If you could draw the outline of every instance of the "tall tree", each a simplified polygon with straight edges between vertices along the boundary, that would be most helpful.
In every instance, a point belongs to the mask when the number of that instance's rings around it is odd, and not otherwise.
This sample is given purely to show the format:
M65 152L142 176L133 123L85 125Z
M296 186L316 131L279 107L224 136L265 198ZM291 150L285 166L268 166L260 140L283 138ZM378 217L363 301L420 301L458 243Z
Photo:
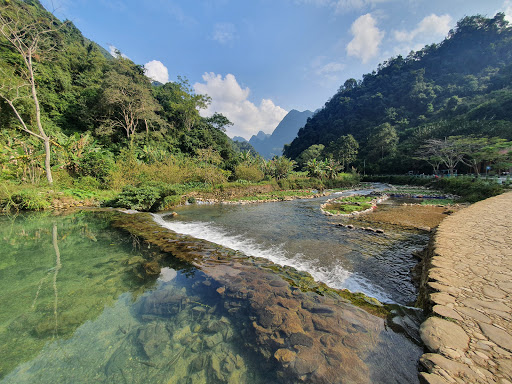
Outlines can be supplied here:
M376 128L372 133L368 141L369 153L370 157L374 159L381 159L388 155L392 155L396 153L398 141L399 141L397 133L395 128L388 123L384 123Z
M134 64L130 60L118 55L112 64L111 68L107 73L104 82L104 87L101 100L103 105L106 110L106 116L102 124L98 130L99 134L112 135L117 129L121 129L126 137L131 140L138 129L142 128L148 132L151 125L160 119L156 113L160 107L152 95L150 85L149 79L145 77L142 68Z
M340 162L343 170L347 169L350 164L356 159L359 147L359 144L351 134L341 136L335 141L331 142L328 147L325 148L324 152L327 157L331 157Z
M41 117L41 109L38 94L38 88L36 80L36 62L44 59L56 47L54 34L58 29L47 20L39 18L27 9L25 4L18 5L17 10L13 4L0 8L0 35L3 39L19 57L13 57L14 65L8 66L4 62L0 69L0 96L11 108L20 124L23 131L37 138L43 142L45 157L44 166L47 180L50 186L53 182L51 168L51 141L44 128ZM31 99L31 106L35 115L35 127L31 126L30 113L24 113L22 105L25 99Z

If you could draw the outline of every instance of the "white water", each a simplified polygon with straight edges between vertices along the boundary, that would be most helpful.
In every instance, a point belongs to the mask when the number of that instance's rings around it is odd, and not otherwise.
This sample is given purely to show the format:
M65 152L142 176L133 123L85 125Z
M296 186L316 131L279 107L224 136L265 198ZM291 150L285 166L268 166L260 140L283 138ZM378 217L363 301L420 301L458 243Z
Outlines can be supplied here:
M154 221L163 227L178 233L191 236L198 239L202 239L243 253L248 256L265 258L279 265L292 267L298 270L307 272L317 281L322 282L335 289L348 289L353 292L361 292L388 304L394 301L363 277L346 270L339 264L329 268L319 265L318 260L309 258L302 254L290 255L281 244L269 247L264 247L246 235L234 235L211 222L184 222L176 220L166 221L161 215L153 214Z

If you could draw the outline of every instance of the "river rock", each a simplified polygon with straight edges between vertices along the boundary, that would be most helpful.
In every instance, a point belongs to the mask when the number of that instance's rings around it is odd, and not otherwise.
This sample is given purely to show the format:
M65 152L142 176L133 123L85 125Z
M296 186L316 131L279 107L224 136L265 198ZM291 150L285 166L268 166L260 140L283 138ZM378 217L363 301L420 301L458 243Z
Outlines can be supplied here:
M289 363L296 359L296 352L292 351L288 349L278 349L275 353L274 355L275 359L282 363Z
M469 337L460 326L452 322L442 319L438 317L432 316L423 323L420 328L420 332L421 338L429 350L435 352L439 352L440 348L460 349L464 351L467 350L469 342Z
M436 305L432 308L433 312L443 317L446 317L462 321L463 319L456 311L448 307L441 305Z
M512 337L509 333L490 324L482 323L478 323L483 333L492 341L501 347L511 352L512 352Z

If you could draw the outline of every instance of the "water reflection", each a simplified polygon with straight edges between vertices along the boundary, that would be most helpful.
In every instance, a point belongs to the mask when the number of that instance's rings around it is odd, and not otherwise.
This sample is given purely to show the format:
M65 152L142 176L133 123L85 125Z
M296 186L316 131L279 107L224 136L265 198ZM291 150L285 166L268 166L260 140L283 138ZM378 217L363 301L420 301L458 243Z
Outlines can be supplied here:
M288 282L292 277L300 284L309 278L291 269L278 271L268 260L247 257L227 249L160 231L166 243L175 245L175 253L163 252L139 238L111 229L109 217L102 213L77 213L63 217L28 215L0 228L0 234L6 246L0 249L0 303L3 310L0 314L1 383L97 383L274 383L375 382L375 378L386 377L381 382L417 382L415 362L421 353L421 348L387 328L385 321L349 304L338 295L326 292L322 295L292 286ZM196 256L197 268L178 259L187 259L187 253ZM393 351L394 357L390 360L388 352Z
M136 276L137 258L142 258L129 242L128 238L109 228L107 219L101 215L79 213L60 217L44 214L21 215L16 217L0 216L0 303L0 367L0 379L21 362L26 361L37 355L46 343L53 340L70 337L77 328L86 321L97 317L107 305L112 305L123 292L131 291L136 292L153 283Z

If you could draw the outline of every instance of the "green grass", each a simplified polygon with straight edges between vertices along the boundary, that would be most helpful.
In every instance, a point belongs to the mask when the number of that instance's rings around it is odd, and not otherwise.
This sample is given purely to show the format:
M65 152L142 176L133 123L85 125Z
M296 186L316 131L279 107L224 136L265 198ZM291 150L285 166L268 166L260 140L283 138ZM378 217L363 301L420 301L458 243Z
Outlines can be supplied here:
M375 199L375 196L363 195L354 195L334 200L325 206L324 211L328 212L332 214L348 214L354 212L358 212L363 211L372 207L371 201Z
M256 201L279 200L283 200L287 197L308 197L313 196L318 192L310 190L291 190L287 191L276 191L269 193L260 194L251 196L245 196L228 200L230 201Z

